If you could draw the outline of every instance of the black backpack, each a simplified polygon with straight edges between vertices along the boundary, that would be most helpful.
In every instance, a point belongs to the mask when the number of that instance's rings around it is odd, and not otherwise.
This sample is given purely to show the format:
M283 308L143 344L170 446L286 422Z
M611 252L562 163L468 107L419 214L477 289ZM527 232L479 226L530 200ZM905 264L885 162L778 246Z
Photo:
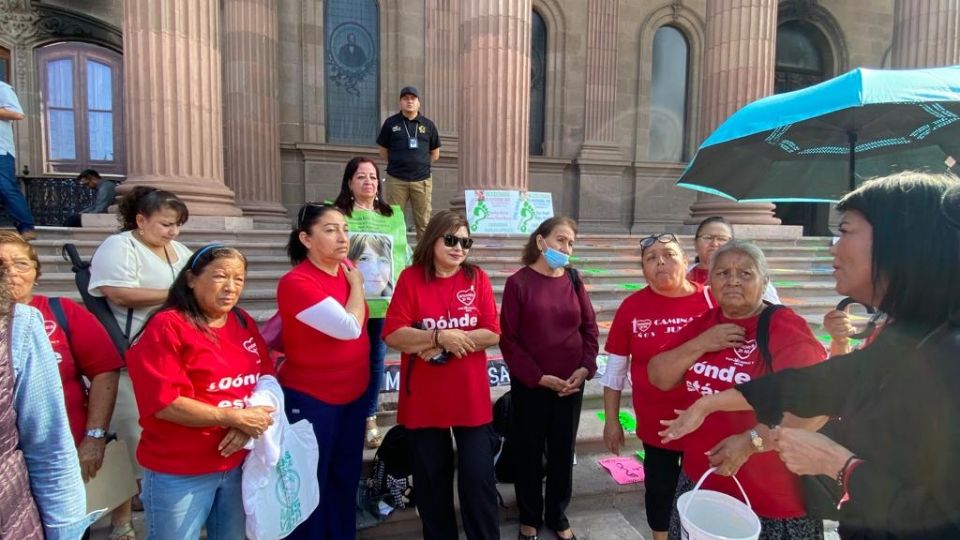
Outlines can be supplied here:
M511 435L513 420L512 399L510 390L496 400L493 406L493 423L492 423L495 471L497 481L503 483L513 483L516 479L517 458L515 442L511 440Z
M71 269L75 275L75 282L86 309L92 313L106 330L111 340L122 358L129 347L132 322L133 309L128 309L125 327L125 331L121 329L110 307L105 298L91 295L88 290L91 275L89 262L82 259L75 245L67 242L62 249L62 254L65 260L71 263Z
M369 477L367 481L367 491L371 502L375 504L381 500L397 510L415 506L412 476L413 472L413 466L408 433L405 427L401 425L395 425L387 431L380 446L376 452Z
M772 304L764 302L768 307L761 312L758 321L756 339L757 345L766 370L772 373L772 365L773 363L772 354L769 349L770 339L770 326L773 315L781 309L786 307L778 304Z
M837 490L835 480L823 475L813 476L805 475L800 477L804 496L804 501L808 517L837 520L836 502L842 494ZM770 322L775 312L786 306L769 304L767 309L762 312L758 321L757 334L757 345L762 359L767 370L772 372L772 355L769 349L770 335ZM828 435L832 427L836 424L836 420L832 420L819 431Z

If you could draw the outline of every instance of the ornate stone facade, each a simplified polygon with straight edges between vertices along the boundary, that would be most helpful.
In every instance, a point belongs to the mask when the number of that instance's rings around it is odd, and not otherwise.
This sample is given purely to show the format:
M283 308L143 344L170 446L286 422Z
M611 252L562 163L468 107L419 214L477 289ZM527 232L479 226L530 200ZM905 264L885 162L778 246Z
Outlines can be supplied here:
M522 78L509 79L524 69L522 53L485 65L489 95L465 95L461 58L489 42L525 35L528 48L530 17L488 17L477 21L486 37L475 43L463 28L471 13L465 6L495 4L489 0L371 0L376 28L362 44L325 22L329 0L226 0L233 7L268 6L277 21L276 44L269 35L234 18L221 41L209 44L224 60L222 90L211 89L197 106L222 113L220 132L227 130L228 149L219 141L204 150L222 156L260 142L277 150L263 149L264 170L230 173L234 158L219 177L218 202L236 208L225 184L236 189L238 206L252 214L280 216L279 202L289 211L305 200L329 198L337 193L344 163L355 155L377 156L374 142L335 144L338 126L331 124L330 103L325 65L331 36L364 49L344 59L348 63L377 54L376 102L380 117L363 119L377 124L398 109L397 94L401 86L414 85L422 90L423 113L437 121L444 145L434 169L434 208L441 208L467 185L507 185L552 193L556 212L576 216L590 229L619 232L683 228L696 194L673 186L684 162L649 162L651 122L663 115L652 114L650 98L655 79L653 49L655 35L665 24L678 30L687 44L685 113L680 144L686 160L719 118L761 93L748 93L736 76L722 88L711 86L709 29L719 21L708 6L721 0L665 0L658 2L610 0L530 0L519 4L536 11L546 28L543 155L528 156L521 130L505 129L526 122ZM764 4L770 26L794 22L807 29L826 78L854 67L917 66L956 61L957 27L936 22L958 18L959 0L722 0L743 6ZM42 114L35 49L53 41L80 40L123 52L126 73L134 66L155 79L165 72L122 49L122 6L147 0L0 0L0 46L10 51L13 62L13 81L30 118L18 126L18 169L45 173ZM470 163L486 166L518 159L526 168L507 184L480 168L467 180L462 168ZM773 76L770 36L777 30L769 26L762 38L740 31L746 51L762 46L767 53L755 72L765 79ZM728 52L720 59L725 74L740 74L740 55ZM276 49L276 65L251 60L243 55L269 55ZM254 103L262 103L251 123L239 120ZM727 35L743 21L732 17L719 31ZM500 138L510 143L482 151L483 144ZM274 72L274 86L243 83L267 78ZM247 40L255 48L237 49L235 44ZM157 6L182 0L148 0ZM339 9L361 9L359 0ZM127 153L144 152L131 144ZM930 47L947 52L936 57ZM894 25L901 29L894 44ZM730 47L723 38L716 46Z

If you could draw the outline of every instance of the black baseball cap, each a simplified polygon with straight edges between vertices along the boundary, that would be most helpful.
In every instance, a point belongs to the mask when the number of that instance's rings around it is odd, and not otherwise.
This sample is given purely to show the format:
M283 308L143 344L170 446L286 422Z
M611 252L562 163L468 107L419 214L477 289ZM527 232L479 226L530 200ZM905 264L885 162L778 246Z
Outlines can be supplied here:
M413 86L407 86L402 88L400 92L400 98L404 97L404 96L409 94L413 95L419 99L420 97L417 88Z

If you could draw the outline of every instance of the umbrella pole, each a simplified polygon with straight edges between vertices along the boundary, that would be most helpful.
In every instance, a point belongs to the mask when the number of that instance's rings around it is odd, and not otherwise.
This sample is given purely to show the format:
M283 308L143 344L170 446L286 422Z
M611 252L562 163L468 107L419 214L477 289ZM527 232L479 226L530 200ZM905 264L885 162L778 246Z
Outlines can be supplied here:
M849 153L849 181L850 191L856 190L855 171L855 148L858 137L856 131L850 130L852 131L848 131Z

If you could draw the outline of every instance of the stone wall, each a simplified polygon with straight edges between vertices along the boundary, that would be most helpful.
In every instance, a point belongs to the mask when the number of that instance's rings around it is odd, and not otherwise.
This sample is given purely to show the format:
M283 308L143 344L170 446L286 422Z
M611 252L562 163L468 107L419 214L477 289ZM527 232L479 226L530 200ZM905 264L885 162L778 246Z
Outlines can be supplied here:
M653 33L665 23L681 30L690 45L687 121L685 149L689 157L699 144L698 126L701 94L706 0L620 1L616 27L616 112L611 120L617 157L611 157L613 179L620 173L620 181L605 185L594 204L606 204L620 231L645 231L657 226L680 226L695 195L672 186L683 164L647 162L650 126L649 101ZM305 200L329 198L337 194L345 161L357 154L376 156L376 147L333 145L326 141L324 78L324 0L277 0L279 28L278 89L283 205L292 210ZM553 192L556 213L578 215L584 191L578 160L583 150L586 116L589 0L532 0L533 7L543 17L548 31L547 46L546 116L544 155L530 157L529 190ZM832 62L838 72L859 66L888 67L892 34L893 0L781 0L780 14L805 17L823 30L835 52ZM408 84L427 89L427 18L425 10L438 0L379 0L380 63L379 84L380 121L397 110L399 88ZM23 163L42 173L38 94L31 48L49 37L18 40L0 33L0 44L15 51L16 80L28 81L25 88L18 89L31 120L19 127ZM47 5L100 19L107 27L120 28L121 0L34 0L33 6ZM457 194L457 150L455 140L441 150L441 159L435 166L434 209L444 208ZM433 95L423 93L423 113L430 117ZM442 135L456 135L457 125L440 125ZM443 77L442 70L430 74L431 78ZM604 162L593 155L591 163Z

